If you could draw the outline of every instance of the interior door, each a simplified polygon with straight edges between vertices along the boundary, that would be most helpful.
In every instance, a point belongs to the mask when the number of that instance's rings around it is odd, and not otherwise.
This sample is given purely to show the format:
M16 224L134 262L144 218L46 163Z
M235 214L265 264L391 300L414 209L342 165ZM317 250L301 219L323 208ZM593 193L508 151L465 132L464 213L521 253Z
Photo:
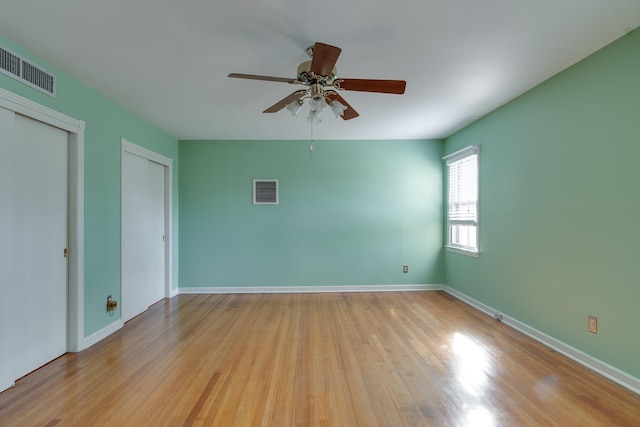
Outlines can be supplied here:
M0 232L3 250L0 254L0 278L3 295L7 298L2 310L2 348L0 364L4 376L9 370L12 381L67 352L67 259L65 255L68 231L68 132L1 108L0 137L0 195L2 202L0 213Z
M164 183L164 166L132 153L124 152L122 162L122 320L126 322L144 311L151 305L164 297L165 269L164 258L165 254L164 235L165 220L164 215L165 196Z
M9 237L12 229L13 213L12 201L15 196L14 182L16 178L12 165L16 149L13 141L15 137L14 126L14 112L0 108L0 235ZM16 378L14 374L15 368L14 364L16 340L16 333L12 317L14 311L10 302L4 310L0 310L0 368L0 391L11 387ZM17 299L17 288L11 285L14 273L10 257L14 256L9 241L5 244L0 244L0 289L4 297L11 302Z

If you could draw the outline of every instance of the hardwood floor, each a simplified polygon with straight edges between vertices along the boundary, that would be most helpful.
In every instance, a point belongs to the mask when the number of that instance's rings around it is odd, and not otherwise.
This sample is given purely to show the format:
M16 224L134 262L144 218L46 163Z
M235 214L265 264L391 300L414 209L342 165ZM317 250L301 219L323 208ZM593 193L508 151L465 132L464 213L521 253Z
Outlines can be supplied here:
M67 354L18 381L15 387L0 394L0 426L10 426L300 426L640 426L640 397L440 291L324 294L184 295L160 302L108 338L79 354Z

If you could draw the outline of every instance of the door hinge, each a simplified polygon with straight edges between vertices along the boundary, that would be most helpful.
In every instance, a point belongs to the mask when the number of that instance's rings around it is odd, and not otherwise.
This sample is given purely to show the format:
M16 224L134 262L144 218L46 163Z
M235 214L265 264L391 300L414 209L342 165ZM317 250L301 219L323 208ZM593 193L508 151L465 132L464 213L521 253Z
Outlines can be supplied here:
M63 254L66 259L68 256L68 249L66 248L64 248Z

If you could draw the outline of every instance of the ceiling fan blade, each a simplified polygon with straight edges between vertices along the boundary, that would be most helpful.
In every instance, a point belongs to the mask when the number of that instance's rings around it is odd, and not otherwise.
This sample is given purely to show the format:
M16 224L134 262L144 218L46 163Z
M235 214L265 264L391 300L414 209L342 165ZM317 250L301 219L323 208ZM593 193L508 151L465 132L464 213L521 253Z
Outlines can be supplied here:
M360 79L338 79L336 85L341 89L353 91L373 92L395 94L404 94L406 86L406 81L402 80L382 80Z
M336 100L347 107L347 108L343 113L341 117L344 120L349 120L358 117L359 113L356 112L351 105L346 102L340 95L332 91L325 94L326 103L330 105L332 101Z
M290 95L286 97L272 106L263 111L263 113L274 113L282 109L292 102L300 99L306 94L307 90L299 90L294 92Z
M330 76L341 52L340 48L322 43L316 42L314 45L311 65L310 70L317 75L324 76Z
M288 83L295 83L298 81L295 79L278 77L268 76L257 75L247 74L232 73L227 76L233 78L249 79L254 80L270 81Z

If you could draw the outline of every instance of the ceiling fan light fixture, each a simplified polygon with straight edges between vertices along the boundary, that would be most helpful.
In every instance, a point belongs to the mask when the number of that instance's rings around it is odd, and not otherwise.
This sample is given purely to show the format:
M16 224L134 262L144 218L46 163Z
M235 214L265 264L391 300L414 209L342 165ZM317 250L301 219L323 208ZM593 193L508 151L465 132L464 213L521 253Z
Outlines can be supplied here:
M343 115L345 111L348 107L336 100L332 100L330 104L329 105L335 116L337 118Z
M321 122L320 113L320 111L316 109L312 108L309 112L309 114L307 118L308 121L313 124L317 124Z
M323 96L315 96L310 99L309 103L312 110L316 110L320 113L322 111L326 103Z
M303 105L303 101L299 99L298 99L286 105L286 109L291 112L292 116L297 117Z

